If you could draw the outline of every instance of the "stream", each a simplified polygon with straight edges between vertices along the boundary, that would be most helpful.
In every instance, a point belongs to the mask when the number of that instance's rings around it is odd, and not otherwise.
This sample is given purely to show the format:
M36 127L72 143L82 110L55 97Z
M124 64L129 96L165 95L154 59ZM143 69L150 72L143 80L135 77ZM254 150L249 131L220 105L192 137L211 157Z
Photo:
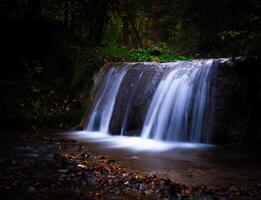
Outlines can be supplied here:
M87 145L87 149L90 154L99 155L103 155L111 159L115 160L122 165L131 169L141 171L149 174L150 175L158 175L164 178L168 178L173 181L188 184L224 185L250 185L260 183L261 177L261 172L260 170L261 164L258 153L241 153L237 150L230 150L225 148L212 145L187 143L168 143L159 141L142 139L137 137L110 136L106 134L90 133L83 131L79 131L77 132L72 132L62 133L62 136L76 140L79 142Z

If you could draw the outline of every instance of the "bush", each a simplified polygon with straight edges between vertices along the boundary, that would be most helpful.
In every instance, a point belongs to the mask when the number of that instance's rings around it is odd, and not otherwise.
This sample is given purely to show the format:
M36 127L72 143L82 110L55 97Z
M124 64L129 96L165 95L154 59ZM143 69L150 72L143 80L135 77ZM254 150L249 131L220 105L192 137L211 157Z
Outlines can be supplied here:
M140 62L144 62L148 61L159 62L169 62L181 60L189 60L193 58L192 56L187 56L175 55L175 53L164 43L157 44L147 48L129 49L123 46L121 46L117 43L113 42L99 49L100 53L106 63L106 61L115 62L119 61Z

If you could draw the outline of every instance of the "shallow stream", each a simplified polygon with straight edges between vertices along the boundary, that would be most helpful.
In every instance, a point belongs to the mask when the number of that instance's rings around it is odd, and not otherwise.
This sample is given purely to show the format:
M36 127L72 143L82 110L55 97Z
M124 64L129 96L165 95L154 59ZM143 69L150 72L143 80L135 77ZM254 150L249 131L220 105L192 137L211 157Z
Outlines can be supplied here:
M63 133L63 136L74 139L81 143L86 144L88 152L94 155L102 155L114 160L126 167L153 175L159 175L167 179L167 177L173 181L188 184L224 185L229 185L233 184L238 185L246 185L257 184L261 182L261 162L258 153L240 154L238 150L229 150L218 146L192 143L168 143L152 140L142 139L139 137L133 137L111 136L95 132L78 131L78 132Z

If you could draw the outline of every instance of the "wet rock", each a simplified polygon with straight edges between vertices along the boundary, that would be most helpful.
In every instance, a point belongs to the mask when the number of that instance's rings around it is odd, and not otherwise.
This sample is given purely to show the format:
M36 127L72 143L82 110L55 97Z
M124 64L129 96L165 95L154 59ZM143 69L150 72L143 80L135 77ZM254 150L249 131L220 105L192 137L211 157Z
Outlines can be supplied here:
M125 76L119 89L119 92L117 96L114 110L112 115L112 119L110 123L110 132L115 133L121 133L121 127L125 127L126 134L131 135L137 135L142 127L145 116L146 110L147 110L154 93L162 75L161 70L153 64L147 65L143 63L134 63L130 67Z
M86 168L86 166L81 164L76 165L80 168Z
M87 152L83 152L81 155L82 158L84 159L88 159L91 155Z
M98 156L98 159L103 160L107 158L104 156Z
M64 174L68 172L68 169L61 169L57 170L58 172Z
M174 200L203 199L208 200L217 199L258 200L261 194L261 185L257 184L252 188L248 186L241 187L231 186L222 186L224 187L197 185L189 186L173 182L168 179L162 179L155 175L143 174L136 170L131 170L118 164L118 163L103 156L92 156L92 159L86 159L82 158L82 151L76 152L63 152L55 153L56 149L48 149L37 158L23 159L14 157L8 158L1 158L1 166L0 177L1 181L0 188L0 193L11 195L18 195L16 199L31 199L32 197L36 199L130 199L154 199L152 200L169 199ZM22 162L46 162L47 165L41 165L41 167L37 168L30 164L27 169L17 167L23 165L28 165ZM65 146L66 140L60 140L61 146ZM12 160L16 160L16 164L12 165ZM45 147L46 143L37 146ZM2 169L6 169L3 174ZM11 171L10 168L16 168ZM187 172L195 172L188 170Z
M261 140L260 127L260 114L261 106L260 102L261 98L260 94L261 90L260 78L261 76L260 63L260 59L252 58L236 58L219 64L217 75L217 85L212 89L216 89L216 100L214 113L213 134L213 141L216 143L228 143L232 145L237 145L242 142L246 143L259 144ZM252 123L247 123L249 119ZM241 138L243 134L245 138Z
M109 164L117 162L114 160L108 160L107 163Z
M152 194L154 192L152 191L154 190L150 189L143 192L148 196Z
M83 130L83 127L79 126L74 128L75 131L79 131Z
M35 161L36 161L35 164L36 167L44 168L45 167L49 167L51 165L55 164L56 162L54 154L44 154L46 155L41 155L38 157L37 158Z

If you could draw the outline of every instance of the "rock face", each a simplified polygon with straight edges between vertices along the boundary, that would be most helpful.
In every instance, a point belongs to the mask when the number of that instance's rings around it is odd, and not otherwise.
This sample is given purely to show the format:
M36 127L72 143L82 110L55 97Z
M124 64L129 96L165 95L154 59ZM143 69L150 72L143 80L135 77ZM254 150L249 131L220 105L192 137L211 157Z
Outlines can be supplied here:
M204 134L209 134L206 132L212 132L212 142L217 143L232 143L234 144L247 143L251 144L261 142L260 126L261 121L259 116L261 112L261 76L260 59L252 58L238 58L234 59L213 59L216 66L215 76L213 75L210 86L210 95L213 96L212 106L205 111L213 113L212 119L208 119L211 124L211 130L204 128ZM93 90L95 94L99 93L98 86L102 80L106 71L112 67L126 67L128 64L128 69L119 87L112 112L109 127L110 134L140 135L144 122L145 118L154 94L163 76L169 69L168 63L161 64L159 63L109 63L104 66L101 74L98 76L96 85Z
M234 144L247 143L252 144L261 142L260 126L261 124L260 116L261 110L261 70L260 66L261 60L253 58L239 58L237 59L230 59L228 62L220 63L218 67L216 94L215 101L213 133L214 133L213 141L216 143L230 143Z
M122 83L117 96L113 113L111 120L110 127L111 133L121 133L125 132L125 135L138 135L142 128L145 117L152 98L155 91L161 79L163 73L163 69L159 68L153 64L149 65L139 64L134 64L128 71Z

